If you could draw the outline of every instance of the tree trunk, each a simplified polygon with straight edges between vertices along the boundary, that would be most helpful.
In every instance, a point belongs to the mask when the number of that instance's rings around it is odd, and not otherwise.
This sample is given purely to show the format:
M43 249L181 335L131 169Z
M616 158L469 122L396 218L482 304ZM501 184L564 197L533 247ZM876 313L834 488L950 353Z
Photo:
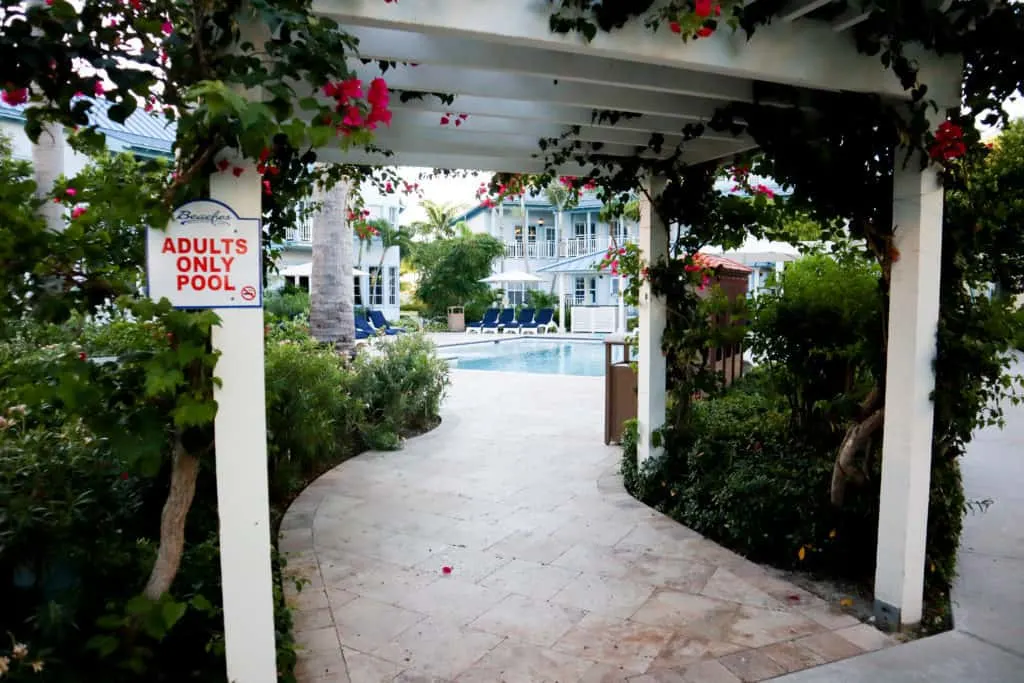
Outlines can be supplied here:
M156 601L168 591L178 571L184 550L186 518L194 497L199 469L199 459L188 453L182 444L180 434L176 434L174 444L170 488L162 511L158 552L143 594L151 600Z
M881 392L876 386L860 405L862 419L849 427L838 451L834 465L830 489L830 496L832 504L838 507L843 505L846 485L850 481L861 483L866 477L866 468L858 469L854 463L855 455L865 448L874 434L884 424L884 411Z
M55 124L49 124L42 131L38 143L32 146L33 166L37 186L36 195L41 199L45 199L52 193L56 181L64 172L65 139L62 126ZM64 208L63 204L45 200L40 209L49 230L53 232L62 232L64 228L63 212Z
M333 344L338 353L351 353L354 347L355 335L353 301L354 297L353 266L353 230L345 214L349 190L348 182L344 181L323 192L321 209L314 218L312 238L312 260L310 325L312 336L319 341Z

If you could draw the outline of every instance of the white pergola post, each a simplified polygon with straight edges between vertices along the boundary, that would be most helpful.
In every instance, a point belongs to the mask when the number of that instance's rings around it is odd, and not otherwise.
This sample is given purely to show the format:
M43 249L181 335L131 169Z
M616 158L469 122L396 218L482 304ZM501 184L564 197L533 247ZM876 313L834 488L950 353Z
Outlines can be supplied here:
M894 245L900 254L892 267L888 332L885 411L875 593L875 612L880 624L896 628L914 625L921 620L932 445L933 405L929 394L933 391L939 295L943 194L937 172L929 167L922 172L914 161L905 169L898 158L895 176L893 205Z
M213 388L218 407L215 422L216 470L227 680L242 683L276 683L277 677L271 560L264 368L264 324L262 308L229 308L216 310L222 322L212 330L213 349L221 354L214 371L222 384ZM235 160L233 165L246 169L239 178L230 173L215 173L210 179L210 198L225 203L245 219L261 217L261 180L252 163Z
M638 404L638 460L640 464L659 453L661 449L652 443L652 434L663 426L666 412L666 359L662 352L662 338L666 325L666 302L663 297L654 297L649 281L641 285L639 307ZM664 189L665 179L661 177L651 177L646 182L646 192L640 199L639 247L643 258L650 264L655 263L668 255L669 242L667 229L655 211L648 197L658 197Z

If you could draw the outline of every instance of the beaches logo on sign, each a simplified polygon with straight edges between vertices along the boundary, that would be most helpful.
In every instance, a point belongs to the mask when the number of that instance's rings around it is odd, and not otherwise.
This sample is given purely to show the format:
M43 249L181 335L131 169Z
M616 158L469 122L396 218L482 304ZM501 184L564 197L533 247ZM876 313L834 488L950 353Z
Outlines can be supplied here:
M174 220L182 226L197 224L207 224L211 226L223 225L231 222L232 216L225 212L218 210L207 213L199 213L186 209L181 209L174 216Z

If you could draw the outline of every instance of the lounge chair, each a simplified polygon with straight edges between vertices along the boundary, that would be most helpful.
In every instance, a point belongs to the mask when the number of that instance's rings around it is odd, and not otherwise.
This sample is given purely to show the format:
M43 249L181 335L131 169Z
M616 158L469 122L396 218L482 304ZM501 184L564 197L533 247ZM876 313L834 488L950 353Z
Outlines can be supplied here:
M502 310L498 321L499 331L504 332L512 330L518 330L519 326L515 319L515 308L506 308Z
M490 308L485 311L483 319L477 323L467 325L466 330L467 334L472 332L481 333L486 330L496 332L498 328L498 320L500 311L495 308Z
M529 323L522 325L520 332L537 334L541 332L548 332L553 330L557 330L557 326L553 321L553 316L554 312L552 308L543 308L538 311L535 318Z
M526 327L533 325L534 315L534 308L525 307L520 310L517 319L517 332L522 334Z
M360 331L368 337L373 337L377 336L377 331L370 325L365 316L358 314L354 316L357 338L359 338Z
M405 328L391 326L384 316L382 312L378 310L373 310L369 312L370 323L378 330L382 330L389 335L395 335L406 332Z

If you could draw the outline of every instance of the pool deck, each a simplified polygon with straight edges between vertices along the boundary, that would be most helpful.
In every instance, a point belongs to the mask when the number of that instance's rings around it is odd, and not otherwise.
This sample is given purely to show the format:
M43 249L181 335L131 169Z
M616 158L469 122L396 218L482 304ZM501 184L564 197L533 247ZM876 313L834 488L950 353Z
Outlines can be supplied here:
M521 339L527 339L600 342L608 335L604 334L580 334L566 333L528 334L522 335L517 333L499 334L492 334L438 332L425 334L440 350L446 347L470 344L490 343Z
M288 575L308 582L300 592L286 580L300 654L297 672L300 683L434 682L587 683L735 683L761 680L887 647L895 642L877 630L637 502L625 492L617 472L620 449L602 444L603 378L455 370L439 428L407 442L401 452L365 453L324 474L297 498L283 520L279 547L289 556Z

